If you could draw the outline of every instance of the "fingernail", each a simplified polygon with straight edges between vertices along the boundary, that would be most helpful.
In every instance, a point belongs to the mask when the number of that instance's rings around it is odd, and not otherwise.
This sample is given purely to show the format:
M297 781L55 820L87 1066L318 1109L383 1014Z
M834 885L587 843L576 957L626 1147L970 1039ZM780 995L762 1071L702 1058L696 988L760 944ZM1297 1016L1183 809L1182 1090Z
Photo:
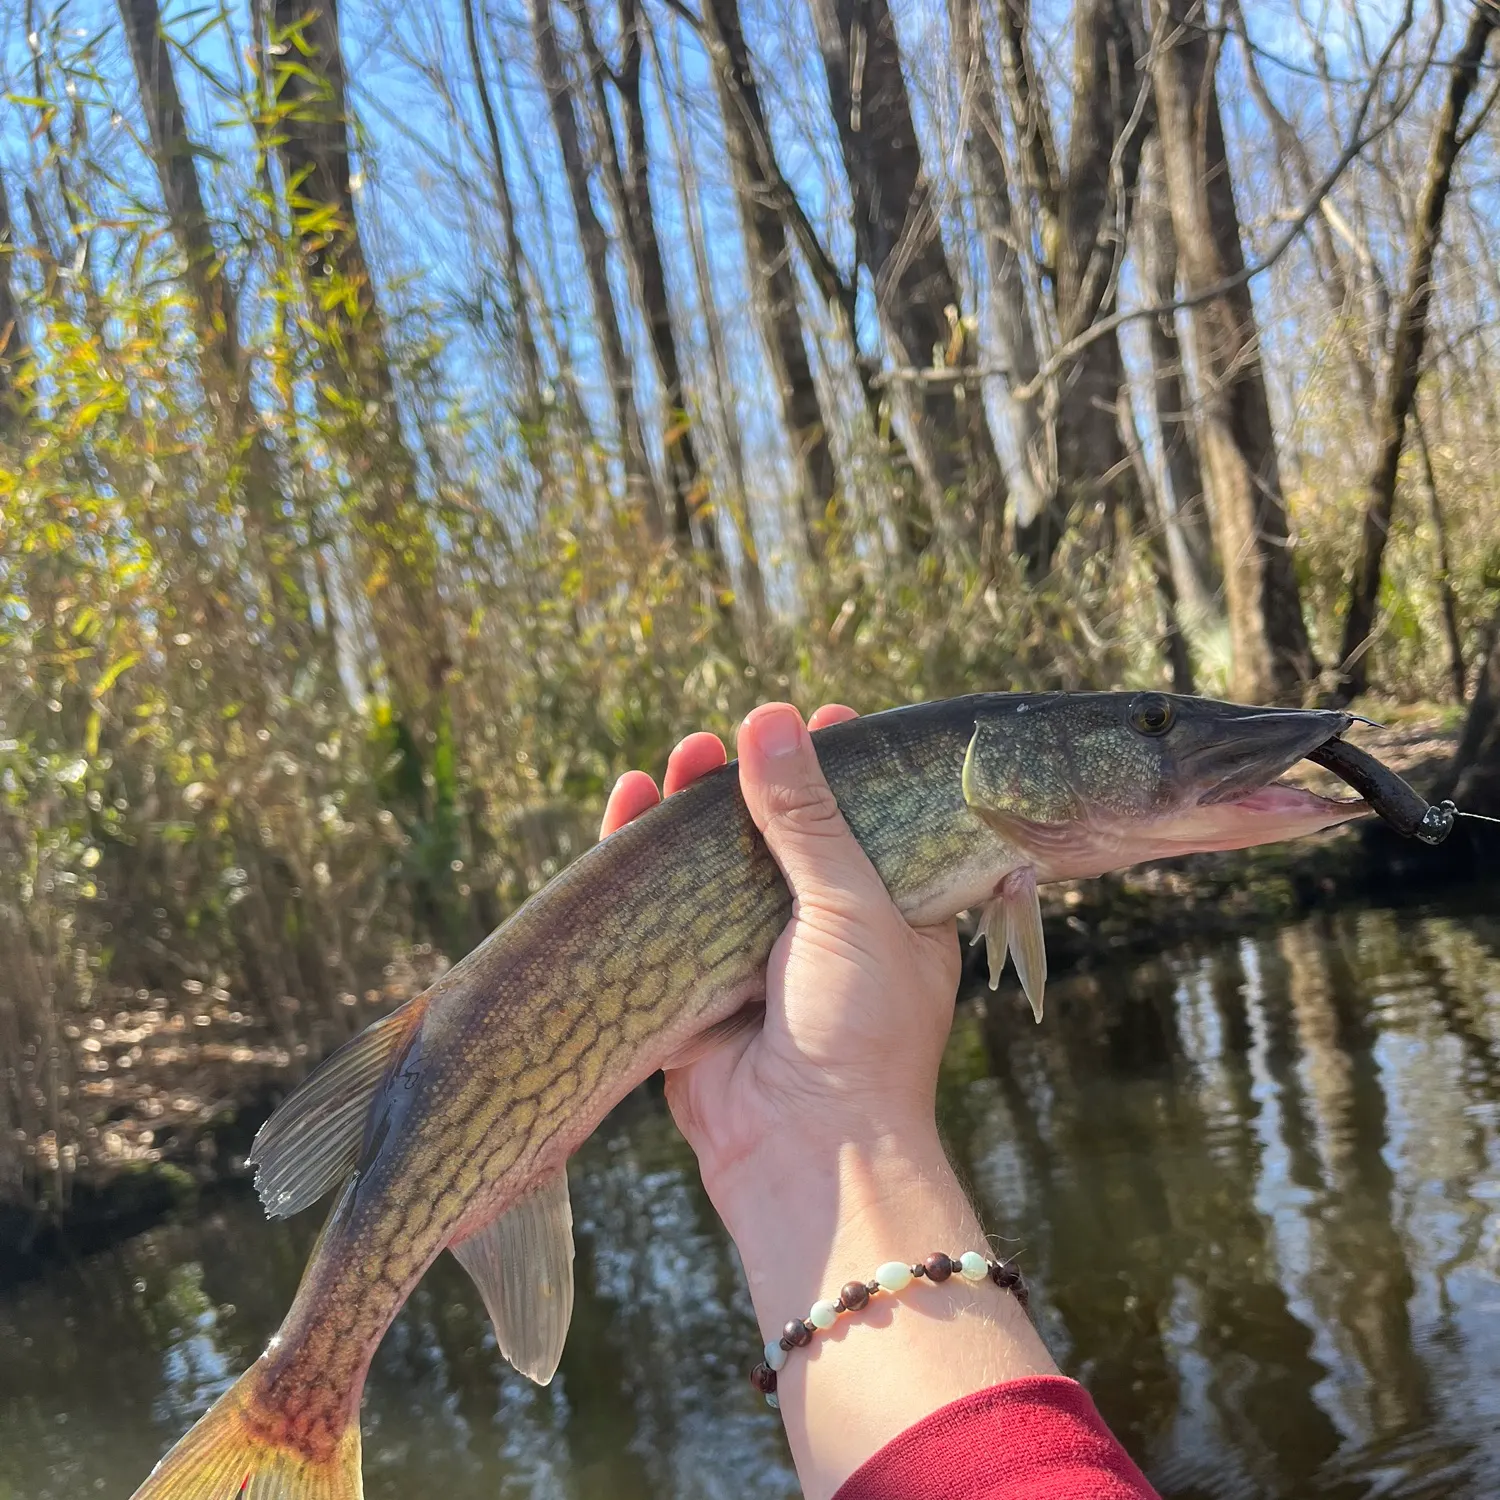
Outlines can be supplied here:
M791 707L778 707L763 712L756 718L755 735L763 754L768 758L780 758L795 753L800 746L804 731L800 716Z

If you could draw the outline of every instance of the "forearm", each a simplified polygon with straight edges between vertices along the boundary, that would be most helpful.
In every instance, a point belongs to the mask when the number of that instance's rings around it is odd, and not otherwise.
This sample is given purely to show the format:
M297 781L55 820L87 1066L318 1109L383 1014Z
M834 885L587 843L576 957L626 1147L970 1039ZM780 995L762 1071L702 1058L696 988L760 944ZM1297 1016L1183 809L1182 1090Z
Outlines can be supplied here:
M806 1315L814 1300L836 1298L845 1282L868 1279L883 1261L917 1262L936 1249L952 1255L986 1248L981 1226L947 1161L931 1122L917 1122L908 1128L850 1137L844 1144L822 1149L806 1141L782 1138L737 1178L747 1189L723 1183L715 1194L743 1259L764 1340L778 1338L789 1318ZM880 1296L791 1354L777 1382L781 1411L805 1494L812 1500L830 1496L855 1468L916 1421L959 1398L1005 1380L1057 1370L1015 1298L987 1281L972 1284L955 1275L940 1285L918 1280L898 1295Z

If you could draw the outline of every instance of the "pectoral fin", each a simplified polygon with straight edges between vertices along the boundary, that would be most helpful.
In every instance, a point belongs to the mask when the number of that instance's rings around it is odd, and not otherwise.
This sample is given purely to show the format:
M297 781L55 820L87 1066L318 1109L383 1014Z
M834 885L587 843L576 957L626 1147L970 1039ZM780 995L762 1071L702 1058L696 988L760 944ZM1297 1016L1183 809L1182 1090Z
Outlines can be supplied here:
M984 938L987 946L990 990L997 990L1008 952L1013 956L1018 976L1038 1024L1042 1018L1047 966L1045 944L1035 872L1028 867L1010 873L1002 879L993 898L982 909L972 944Z
M535 1189L475 1235L450 1248L476 1283L493 1323L500 1351L516 1370L542 1386L550 1382L559 1364L570 1321L574 1298L572 1214L565 1169Z
M665 1071L688 1066L731 1039L760 1028L764 1024L765 1006L763 1001L748 1003L732 1014L707 1028L685 1044L662 1064Z

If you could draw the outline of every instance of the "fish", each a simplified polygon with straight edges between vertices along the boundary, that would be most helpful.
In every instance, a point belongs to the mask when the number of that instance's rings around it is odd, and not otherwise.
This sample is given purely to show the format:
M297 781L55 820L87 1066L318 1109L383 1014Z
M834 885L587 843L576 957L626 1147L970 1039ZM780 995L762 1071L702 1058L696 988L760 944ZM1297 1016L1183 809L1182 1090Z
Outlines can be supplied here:
M337 1193L285 1320L265 1350L156 1466L134 1500L356 1500L362 1494L359 1412L366 1372L385 1331L434 1258L449 1248L475 1281L505 1358L536 1383L550 1382L560 1362L573 1304L573 1242L566 1162L616 1103L657 1070L680 1065L761 1015L768 954L791 914L790 892L742 800L734 763L709 774L611 835L564 870L435 984L345 1044L288 1096L257 1135L250 1158L266 1213L283 1218ZM1277 779L1299 760L1335 739L1354 721L1342 711L1250 707L1147 691L1076 694L987 693L895 709L816 730L812 738L837 804L905 917L921 925L976 911L995 976L1009 954L1039 1020L1047 971L1038 887L1189 852L1236 849L1300 836L1367 814L1364 801L1324 797Z

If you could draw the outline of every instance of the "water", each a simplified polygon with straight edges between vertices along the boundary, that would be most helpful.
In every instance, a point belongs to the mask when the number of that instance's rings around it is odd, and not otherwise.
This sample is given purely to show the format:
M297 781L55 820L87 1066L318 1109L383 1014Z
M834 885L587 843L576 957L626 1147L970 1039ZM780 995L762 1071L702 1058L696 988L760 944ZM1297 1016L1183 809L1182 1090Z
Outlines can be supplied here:
M1166 1497L1489 1497L1500 1494L1500 915L1346 912L1231 945L1176 950L1147 963L1054 983L1040 1029L1014 992L962 1010L945 1067L941 1106L950 1145L992 1228L1019 1241L1043 1331L1063 1367L1081 1380ZM430 1273L377 1354L364 1413L366 1495L377 1500L441 1494L446 1500L785 1497L797 1492L777 1421L744 1380L758 1345L738 1267L659 1100L640 1096L622 1107L573 1165L580 1284L577 1315L558 1380L546 1391L527 1385L499 1361L472 1289L448 1257ZM319 1217L271 1226L247 1195L0 1295L0 1500L78 1500L128 1496L155 1459L264 1344L289 1301Z

